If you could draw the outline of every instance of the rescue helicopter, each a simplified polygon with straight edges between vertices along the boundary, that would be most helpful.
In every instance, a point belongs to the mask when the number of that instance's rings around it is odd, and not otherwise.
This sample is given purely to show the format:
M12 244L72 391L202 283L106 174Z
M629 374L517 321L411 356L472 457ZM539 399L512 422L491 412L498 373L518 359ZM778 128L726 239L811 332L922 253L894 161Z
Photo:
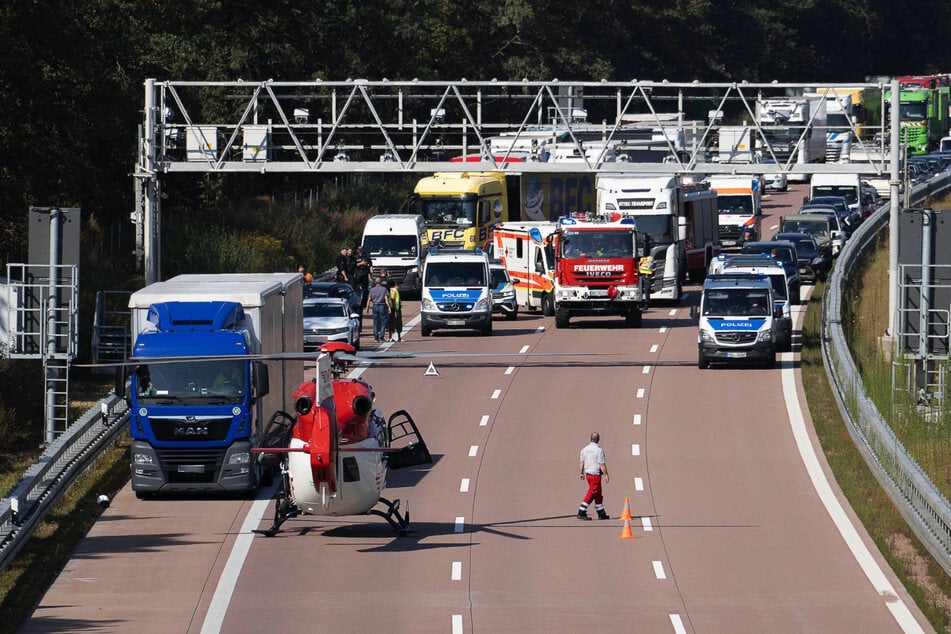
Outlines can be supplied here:
M386 420L380 410L374 407L375 392L365 380L341 376L347 363L367 359L355 356L356 350L346 343L327 343L319 349L315 379L300 384L294 391L294 415L279 411L270 418L262 446L251 451L258 454L259 464L268 469L278 469L281 477L275 499L273 524L270 528L256 532L270 537L275 535L285 521L303 514L322 516L349 516L370 514L382 517L402 536L409 529L409 512L400 512L400 499L390 500L381 496L385 486L387 470L432 463L432 457L411 416L404 410L398 410Z

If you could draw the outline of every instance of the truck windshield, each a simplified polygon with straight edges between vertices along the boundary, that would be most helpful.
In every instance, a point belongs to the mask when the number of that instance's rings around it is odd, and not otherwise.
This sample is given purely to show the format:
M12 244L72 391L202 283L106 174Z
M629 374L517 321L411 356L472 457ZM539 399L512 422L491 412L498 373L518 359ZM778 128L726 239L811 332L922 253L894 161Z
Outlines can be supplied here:
M422 215L425 219L427 226L471 226L476 223L477 211L477 199L473 197L416 197L412 201L409 213Z
M363 248L372 256L415 256L417 253L417 237L413 235L366 235L364 238Z
M142 403L160 403L164 401L187 402L206 404L209 399L231 403L239 403L243 401L247 383L246 371L247 363L239 359L234 360L190 361L141 365L136 372L136 393L138 401Z
M705 292L703 299L703 315L713 317L731 317L766 316L770 314L771 308L769 301L769 293L763 288L730 288L728 289L710 289Z
M813 198L828 196L844 197L851 205L858 201L857 194L857 187L844 185L840 186L831 185L823 186L818 185L813 188Z
M634 240L631 232L614 230L565 230L561 241L563 257L593 257L632 258L634 253Z
M751 197L742 195L717 195L717 202L719 214L751 215L753 211L752 206Z
M901 120L925 120L927 117L927 105L924 103L902 103L900 106L900 113L899 115Z
M471 287L483 287L487 285L486 274L484 265L477 262L432 262L426 268L424 284L430 287L462 286Z
M640 214L634 216L637 231L650 237L652 246L667 245L673 243L672 216L665 214L654 215Z

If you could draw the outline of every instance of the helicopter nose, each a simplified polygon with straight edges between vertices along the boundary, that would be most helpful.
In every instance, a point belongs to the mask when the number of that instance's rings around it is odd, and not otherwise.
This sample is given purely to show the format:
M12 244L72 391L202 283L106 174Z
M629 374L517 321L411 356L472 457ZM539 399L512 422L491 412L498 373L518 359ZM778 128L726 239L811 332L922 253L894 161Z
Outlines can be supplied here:
M371 411L372 405L372 401L369 397L362 395L353 398L352 406L354 413L359 416L365 415Z
M295 404L295 410L298 414L302 415L306 415L312 410L313 402L310 397L306 396L301 396L296 399Z

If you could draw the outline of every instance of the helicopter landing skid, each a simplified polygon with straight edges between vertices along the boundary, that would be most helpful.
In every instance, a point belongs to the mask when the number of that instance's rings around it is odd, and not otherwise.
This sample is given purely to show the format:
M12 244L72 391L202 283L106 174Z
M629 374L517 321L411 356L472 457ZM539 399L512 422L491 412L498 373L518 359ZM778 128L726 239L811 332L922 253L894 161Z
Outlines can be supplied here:
M275 506L274 521L271 527L266 530L254 530L253 533L262 534L268 537L273 537L278 533L283 523L287 520L301 515L301 510L297 505L284 491L280 491L276 497Z
M409 512L407 511L402 515L399 510L400 502L399 498L393 501L380 497L378 502L386 506L386 511L375 509L367 511L368 514L376 515L385 519L400 536L404 536L409 530Z

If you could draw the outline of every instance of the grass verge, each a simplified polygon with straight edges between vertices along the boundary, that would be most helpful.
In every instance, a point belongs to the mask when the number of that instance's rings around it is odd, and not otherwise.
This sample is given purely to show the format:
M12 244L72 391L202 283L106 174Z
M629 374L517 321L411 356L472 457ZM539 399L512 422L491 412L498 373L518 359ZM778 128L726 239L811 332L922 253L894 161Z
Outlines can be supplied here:
M21 623L30 615L36 604L69 560L77 545L90 529L102 511L95 501L101 493L112 497L129 479L128 448L131 442L127 433L123 434L94 461L67 491L36 530L33 536L0 577L0 632L16 632Z
M804 318L801 358L801 375L812 421L828 462L840 487L874 542L937 632L948 632L951 624L951 580L925 549L875 479L855 445L841 416L824 368L820 340L821 300L825 287L821 283L815 288ZM867 321L861 324L862 331L883 333L886 329L887 311L880 310L881 301L870 293L865 300L869 304L854 311L865 316ZM876 258L864 268L862 285L876 286L876 278L880 279L882 262ZM886 313L882 322L876 313ZM887 252L884 261L887 276Z

